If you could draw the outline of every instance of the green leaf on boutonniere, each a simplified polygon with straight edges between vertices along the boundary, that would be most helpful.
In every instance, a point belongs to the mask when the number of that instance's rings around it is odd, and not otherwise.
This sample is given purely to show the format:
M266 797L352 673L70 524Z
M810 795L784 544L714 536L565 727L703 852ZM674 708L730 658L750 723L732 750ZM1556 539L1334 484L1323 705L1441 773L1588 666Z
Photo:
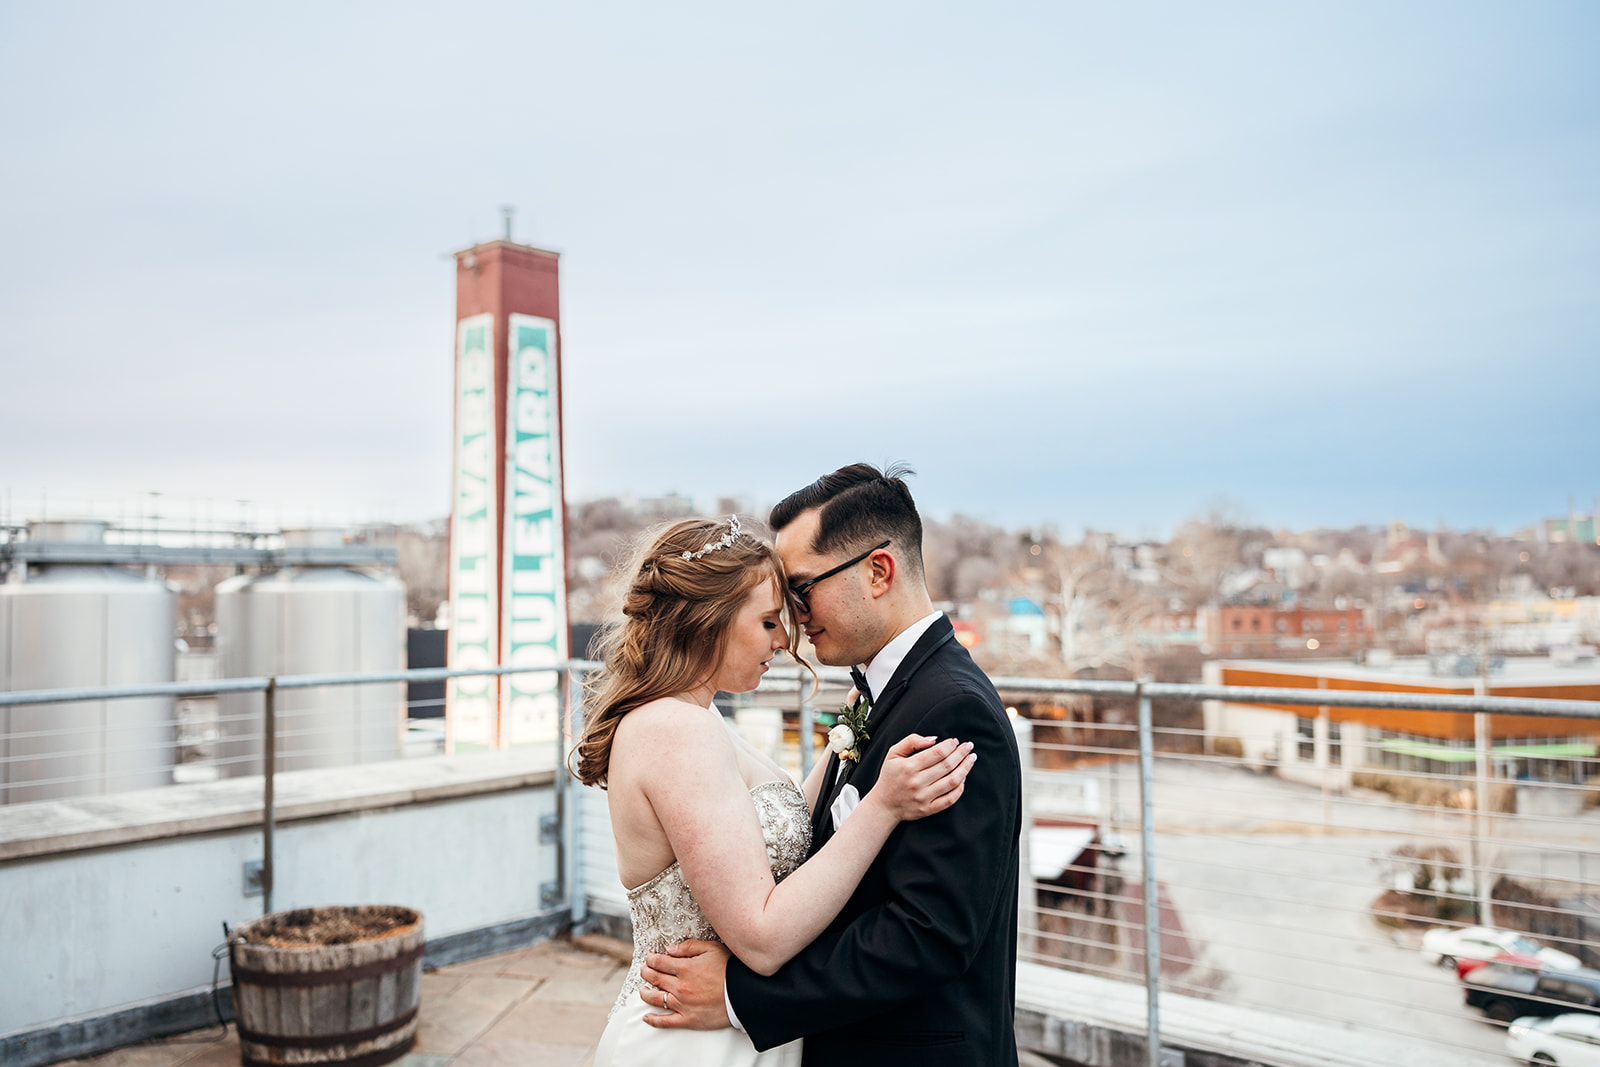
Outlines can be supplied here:
M835 716L836 723L829 732L828 743L831 750L839 755L842 760L859 762L863 745L871 738L866 727L872 704L865 696L859 696L853 704L842 704Z

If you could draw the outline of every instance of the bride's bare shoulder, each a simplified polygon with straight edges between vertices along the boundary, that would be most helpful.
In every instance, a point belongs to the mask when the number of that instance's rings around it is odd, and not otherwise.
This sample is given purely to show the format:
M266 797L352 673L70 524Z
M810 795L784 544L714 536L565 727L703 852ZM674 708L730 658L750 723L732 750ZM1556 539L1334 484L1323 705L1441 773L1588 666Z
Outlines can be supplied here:
M718 768L732 768L737 774L737 753L718 713L685 701L668 698L651 702L627 713L619 723L612 745L611 758L612 785L617 786L630 783L647 794L676 778L668 769L693 767L696 775L710 775Z
M675 747L686 744L703 746L713 740L727 737L720 715L708 709L674 697L668 697L649 702L628 712L617 726L617 740L651 747Z

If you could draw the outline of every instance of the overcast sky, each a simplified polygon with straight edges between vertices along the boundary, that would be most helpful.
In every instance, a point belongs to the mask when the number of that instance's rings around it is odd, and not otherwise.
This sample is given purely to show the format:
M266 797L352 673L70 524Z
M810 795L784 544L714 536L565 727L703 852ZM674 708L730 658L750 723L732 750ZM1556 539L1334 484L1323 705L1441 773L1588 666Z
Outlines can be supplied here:
M1600 494L1600 5L1576 3L836 4L0 3L0 483L14 498L150 492L257 503L291 516L420 519L448 513L454 270L448 253L499 234L498 205L517 205L515 238L561 251L568 497L741 494L760 504L854 459L911 461L927 513L1157 535L1217 502L1268 526L1408 522L1512 529Z

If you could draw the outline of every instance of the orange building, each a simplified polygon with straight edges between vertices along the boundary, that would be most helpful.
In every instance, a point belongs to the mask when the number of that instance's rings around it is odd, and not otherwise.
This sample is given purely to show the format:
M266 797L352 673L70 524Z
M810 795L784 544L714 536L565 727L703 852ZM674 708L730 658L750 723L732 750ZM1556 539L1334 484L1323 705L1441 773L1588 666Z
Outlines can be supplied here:
M1207 700L1204 712L1207 739L1232 738L1250 765L1273 768L1283 777L1344 788L1356 770L1386 770L1442 775L1476 774L1475 716L1469 713L1445 713L1369 708L1249 705ZM1346 661L1213 661L1203 665L1206 684L1385 693L1420 693L1463 696L1480 695L1479 682L1467 664L1453 657L1409 657L1359 665ZM1564 719L1494 714L1488 718L1494 778L1530 783L1575 784L1592 774L1600 733L1600 719ZM1600 669L1593 664L1562 662L1546 656L1499 660L1481 696L1592 700L1600 713ZM1574 801L1581 803L1581 792L1568 790Z

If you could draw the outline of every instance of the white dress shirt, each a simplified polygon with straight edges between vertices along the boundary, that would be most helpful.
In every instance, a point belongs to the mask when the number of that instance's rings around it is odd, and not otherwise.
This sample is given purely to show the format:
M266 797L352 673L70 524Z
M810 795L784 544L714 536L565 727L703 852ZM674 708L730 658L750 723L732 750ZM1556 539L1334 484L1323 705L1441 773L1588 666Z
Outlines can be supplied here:
M882 693L911 649L922 636L942 615L942 611L935 611L913 623L888 642L862 669L874 698ZM859 793L853 785L846 783L830 809L836 833L860 801ZM744 1028L738 1020L725 986L724 992L725 1006L730 1023L734 1029L744 1032ZM818 797L819 804L825 798Z
M944 613L937 610L913 623L885 645L862 669L874 698L881 694L911 649L922 636Z

